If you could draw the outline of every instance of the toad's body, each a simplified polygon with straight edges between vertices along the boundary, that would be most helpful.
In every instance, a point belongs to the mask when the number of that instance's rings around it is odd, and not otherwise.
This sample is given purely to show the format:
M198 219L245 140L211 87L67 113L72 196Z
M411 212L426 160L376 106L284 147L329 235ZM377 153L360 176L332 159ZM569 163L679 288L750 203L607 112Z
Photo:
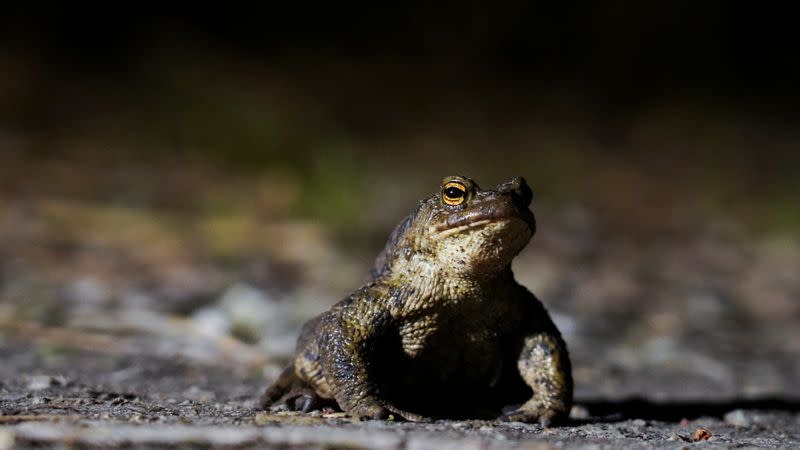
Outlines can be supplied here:
M416 210L394 230L374 266L372 281L303 327L293 363L261 397L265 407L279 402L305 411L330 402L356 417L384 418L392 414L414 421L427 417L485 417L505 410L504 419L548 422L565 416L571 404L572 383L565 343L540 302L513 278L510 261L523 249L535 231L534 217L528 207L532 193L523 179L517 178L487 191L466 177L446 177L440 192L420 202Z

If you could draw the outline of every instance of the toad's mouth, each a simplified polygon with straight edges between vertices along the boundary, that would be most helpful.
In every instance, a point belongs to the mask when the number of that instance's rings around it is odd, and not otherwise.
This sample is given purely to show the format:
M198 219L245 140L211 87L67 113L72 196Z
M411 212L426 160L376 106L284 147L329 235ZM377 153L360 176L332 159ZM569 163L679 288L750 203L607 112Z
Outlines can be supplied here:
M471 229L483 227L489 224L493 223L517 221L524 222L532 230L531 223L516 214L511 214L507 211L502 211L492 210L490 211L475 211L449 217L447 221L430 227L430 232L440 237L444 237L457 234Z

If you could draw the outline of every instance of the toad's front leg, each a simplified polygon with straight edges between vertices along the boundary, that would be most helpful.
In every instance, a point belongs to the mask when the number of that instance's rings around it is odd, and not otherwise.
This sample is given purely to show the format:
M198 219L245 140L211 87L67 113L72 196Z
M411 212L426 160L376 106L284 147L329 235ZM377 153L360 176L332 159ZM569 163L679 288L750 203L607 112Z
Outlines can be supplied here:
M504 414L503 419L515 421L532 422L537 421L546 427L553 423L567 418L572 405L573 385L570 362L565 342L542 305L531 294L527 293L529 308L526 315L528 331L523 337L522 347L517 359L517 367L522 378L533 391L533 396L516 409Z
M356 294L326 317L321 329L320 341L322 369L325 377L339 406L347 413L360 418L377 419L387 419L394 415L410 421L421 421L426 419L422 416L398 409L380 396L378 387L370 370L380 350L377 345L383 335L397 329L393 326L393 320L387 308L383 308L379 302Z
M569 362L565 347L561 339L545 333L527 336L524 342L523 349L518 360L518 368L523 379L533 390L533 394L531 398L515 410L508 412L502 417L506 420L529 422L537 421L546 427L555 421L563 420L568 416L572 401L572 381Z

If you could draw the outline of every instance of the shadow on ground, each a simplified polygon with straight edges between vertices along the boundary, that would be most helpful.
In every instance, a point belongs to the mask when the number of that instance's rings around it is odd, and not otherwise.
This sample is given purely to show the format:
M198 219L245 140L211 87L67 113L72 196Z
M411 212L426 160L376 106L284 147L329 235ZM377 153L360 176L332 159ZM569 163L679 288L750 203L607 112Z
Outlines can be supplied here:
M592 419L587 419L591 422L605 421L610 422L632 419L637 419L668 422L677 422L687 419L691 420L706 417L723 419L728 412L740 410L775 411L790 413L800 413L800 399L789 399L774 397L765 397L750 399L736 399L725 401L677 401L659 402L641 398L633 398L617 401L595 399L577 402L587 410Z

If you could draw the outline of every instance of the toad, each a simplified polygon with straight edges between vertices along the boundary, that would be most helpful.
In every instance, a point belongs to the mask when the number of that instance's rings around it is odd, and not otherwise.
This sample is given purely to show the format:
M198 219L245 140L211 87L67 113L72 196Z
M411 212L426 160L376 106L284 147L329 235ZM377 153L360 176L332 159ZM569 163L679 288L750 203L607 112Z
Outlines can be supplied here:
M327 311L303 325L292 362L260 398L264 408L282 404L291 409L305 412L326 406L337 407L352 416L369 419L393 418L419 421L434 418L487 418L540 423L544 426L565 418L571 408L573 383L566 345L542 303L515 279L511 269L512 259L525 247L537 229L531 209L532 190L521 176L484 191L475 181L460 175L445 178L437 192L426 198L391 232L388 241L373 265L370 281Z

